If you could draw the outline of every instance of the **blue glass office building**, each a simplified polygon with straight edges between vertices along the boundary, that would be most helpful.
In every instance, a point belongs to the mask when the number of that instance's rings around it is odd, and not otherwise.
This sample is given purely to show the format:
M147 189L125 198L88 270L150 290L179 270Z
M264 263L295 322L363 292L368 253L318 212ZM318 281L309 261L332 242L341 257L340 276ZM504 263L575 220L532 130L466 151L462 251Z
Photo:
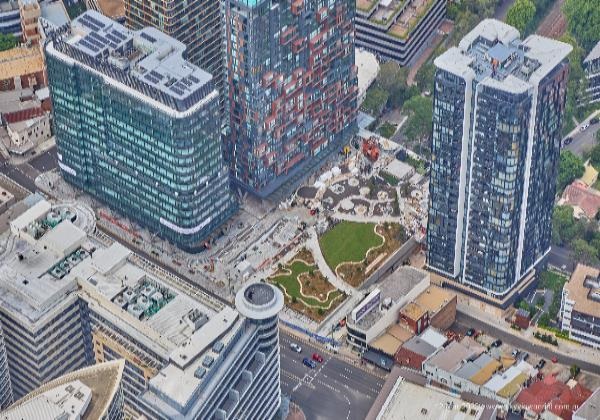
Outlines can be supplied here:
M134 32L96 12L88 11L64 28L51 35L45 47L60 169L67 181L98 198L117 211L188 251L200 250L202 241L235 211L236 205L229 188L229 176L222 159L217 91L212 76L181 57L186 48L183 44L153 28L147 28Z

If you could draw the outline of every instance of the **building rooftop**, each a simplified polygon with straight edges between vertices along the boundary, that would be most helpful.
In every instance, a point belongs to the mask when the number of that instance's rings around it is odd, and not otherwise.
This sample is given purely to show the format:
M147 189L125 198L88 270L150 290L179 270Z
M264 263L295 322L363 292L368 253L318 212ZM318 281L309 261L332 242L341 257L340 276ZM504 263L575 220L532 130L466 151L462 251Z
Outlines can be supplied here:
M100 10L103 14L109 17L114 18L125 16L125 0L98 0L97 2Z
M49 418L93 420L104 418L120 386L125 363L123 359L95 365L73 372L58 378L42 386L28 394L0 414L0 420L16 420Z
M152 27L145 28L138 31L130 31L122 25L95 11L88 11L78 17L68 26L49 35L52 40L46 47L48 53L68 62L76 62L80 65L89 68L103 77L106 83L110 83L132 94L156 101L168 109L182 112L188 111L214 91L214 85L211 75L198 67L183 59L183 54L186 48L184 44Z
M425 362L426 364L437 367L445 371L454 372L466 361L473 359L483 353L484 348L479 345L467 340L460 341L462 342L454 341L447 346L439 351Z
M598 211L600 211L600 191L589 187L582 180L576 180L566 187L559 202L560 206L566 204L572 206L575 211L575 217L584 216L590 219L594 218Z
M410 383L400 376L397 380L381 409L377 418L379 420L393 420L398 419L401 412L401 418L408 419L431 419L476 420L481 418L484 408L480 405L469 403L439 391Z
M42 72L44 68L44 62L39 48L29 47L16 47L11 49L0 52L0 80L8 79L12 79L18 76Z
M570 386L557 380L554 375L546 375L543 380L534 382L529 387L522 390L517 397L516 404L525 409L539 414L547 410L563 418L571 418L573 411L577 409L582 403L592 395L591 391L576 382Z
M385 333L381 335L370 343L369 346L380 350L390 355L394 355L403 344L415 335L411 330L398 324L394 324L388 328Z
M429 276L428 272L412 267L404 266L399 268L388 276L385 280L377 284L377 287L381 293L380 301L384 303L387 298L390 302L389 307L392 307L401 300L424 281L428 282ZM367 330L373 326L389 309L385 309L382 304L365 315L357 322L352 321L351 317L348 318L348 322L363 330Z
M70 221L66 220L60 222L57 226L46 231L33 244L22 238L15 240L13 250L0 261L0 300L5 308L10 308L12 313L20 317L23 322L33 324L50 315L75 298L70 296L77 288L76 282L68 277L56 275L60 270L66 270L88 256L87 252L80 248L83 244L85 236L77 233L78 229L73 226Z
M568 56L573 48L568 44L536 35L532 35L522 42L519 38L520 34L516 29L504 23L494 19L485 19L480 23L460 41L459 46L451 48L435 59L435 63L437 67L462 77L469 76L483 84L493 88L514 93L524 93L539 81Z
M0 0L0 12L5 13L11 11L18 11L19 9L18 1L16 0Z
M600 317L600 270L582 264L578 264L567 283L563 286L568 293L568 299L575 302L573 309L578 312L595 317Z
M600 420L600 387L573 413L573 417L584 420Z
M427 357L434 353L438 349L431 344L417 336L414 336L402 345L402 348L409 350L424 357Z
M486 353L483 353L473 361L469 361L457 370L455 372L456 375L468 380L478 385L483 385L491 378L494 373L502 367L502 364Z
M592 49L588 55L586 57L583 62L583 63L587 63L600 58L600 40Z
M432 314L436 314L441 309L449 302L456 297L456 293L432 284L413 301L422 308L428 311Z
M54 25L54 26L59 27L69 23L70 19L63 3L63 1L40 1L41 15L42 17Z

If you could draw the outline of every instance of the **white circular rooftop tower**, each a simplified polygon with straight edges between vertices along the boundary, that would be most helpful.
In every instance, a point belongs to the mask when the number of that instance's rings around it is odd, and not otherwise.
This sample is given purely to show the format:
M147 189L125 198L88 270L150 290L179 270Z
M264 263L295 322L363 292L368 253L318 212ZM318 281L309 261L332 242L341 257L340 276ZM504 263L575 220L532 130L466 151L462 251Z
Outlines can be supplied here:
M257 320L267 319L275 316L280 312L284 304L284 298L282 292L272 285L265 283L259 282L246 285L238 291L235 300L237 310L245 317Z

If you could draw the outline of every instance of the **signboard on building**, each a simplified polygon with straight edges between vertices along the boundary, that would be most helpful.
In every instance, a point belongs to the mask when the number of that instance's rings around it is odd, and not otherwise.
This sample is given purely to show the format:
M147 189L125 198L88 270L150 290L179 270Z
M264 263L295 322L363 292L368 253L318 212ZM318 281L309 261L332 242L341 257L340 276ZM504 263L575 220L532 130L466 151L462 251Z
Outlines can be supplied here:
M378 306L380 302L381 298L381 293L380 289L375 289L352 311L351 316L353 322L357 322L372 310Z

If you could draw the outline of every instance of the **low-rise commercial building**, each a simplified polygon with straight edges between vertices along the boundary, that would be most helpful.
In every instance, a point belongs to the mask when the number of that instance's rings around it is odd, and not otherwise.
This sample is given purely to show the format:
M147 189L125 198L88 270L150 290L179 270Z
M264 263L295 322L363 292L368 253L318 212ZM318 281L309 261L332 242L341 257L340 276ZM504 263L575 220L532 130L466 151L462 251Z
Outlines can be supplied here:
M346 325L348 333L347 338L348 343L359 351L365 351L373 340L378 337L391 325L398 321L400 308L413 300L430 285L429 273L412 267L401 267L392 273L371 292L348 316Z
M434 285L431 285L412 302L405 306L400 312L401 319L415 334L419 334L430 325L437 329L444 330L448 329L454 322L456 318L457 295L453 292Z
M446 347L442 348L423 362L423 372L428 379L450 389L454 392L461 393L465 392L486 397L506 405L512 401L530 377L535 376L537 371L525 361L519 361L504 359L499 361L486 352L484 348L469 337L465 337L460 342L454 341Z
M446 344L448 338L431 328L428 328L424 333L419 336L414 336L403 344L399 349L395 355L395 360L397 364L410 368L417 371L421 371L423 367L423 362Z
M568 331L570 338L581 343L594 348L600 348L600 270L579 263L568 281L563 288L560 314L562 319L562 329Z
M92 366L64 375L37 388L15 403L0 415L3 420L43 419L119 420L123 419L123 396L121 384L125 364L123 360L117 360Z
M412 62L427 41L438 28L446 12L446 0L357 0L356 5L356 45L374 53L379 57L395 61L402 65L407 65Z

